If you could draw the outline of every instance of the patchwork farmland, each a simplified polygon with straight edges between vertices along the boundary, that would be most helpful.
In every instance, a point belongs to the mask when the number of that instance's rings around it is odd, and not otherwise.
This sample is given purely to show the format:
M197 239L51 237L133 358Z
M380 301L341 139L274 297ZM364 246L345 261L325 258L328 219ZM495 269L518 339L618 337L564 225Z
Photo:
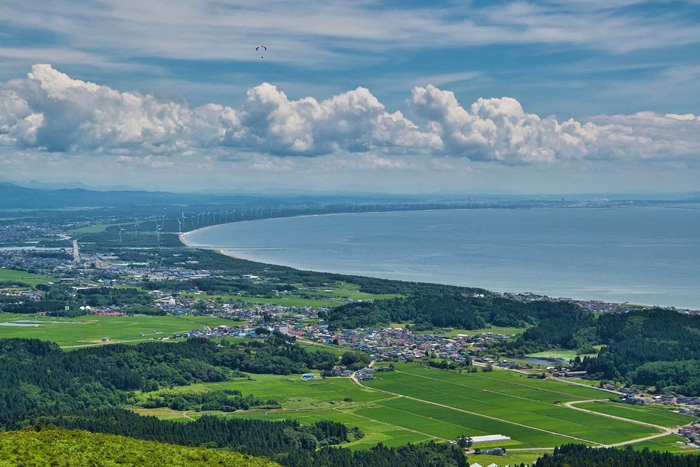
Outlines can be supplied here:
M668 435L670 428L691 422L690 418L653 408L632 408L590 401L606 399L608 395L598 390L550 379L544 380L532 379L523 374L507 371L468 373L440 370L413 364L398 364L394 372L376 372L374 380L359 383L347 378L331 378L320 380L303 381L297 376L251 375L252 380L244 380L201 384L175 390L237 389L243 393L280 401L283 408L278 410L240 411L226 416L272 420L295 419L305 423L326 419L360 427L367 435L350 446L356 449L368 448L379 442L389 446L430 440L447 441L460 436L474 436L500 434L510 437L510 441L484 444L479 447L504 446L511 452L532 453L566 443L577 442L597 446L633 443L637 440L661 440L670 445L679 439ZM193 418L202 414L184 413L158 409L139 412L170 418ZM565 406L569 402L577 402L585 411Z

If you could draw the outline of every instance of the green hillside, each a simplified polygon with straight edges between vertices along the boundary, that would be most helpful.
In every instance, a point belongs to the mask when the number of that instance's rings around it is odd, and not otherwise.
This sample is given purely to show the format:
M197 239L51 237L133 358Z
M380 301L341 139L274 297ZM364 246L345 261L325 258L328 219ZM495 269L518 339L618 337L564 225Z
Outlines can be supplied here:
M167 465L173 467L203 467L207 466L248 467L274 467L279 465L268 460L249 456L230 451L185 447L150 441L137 440L120 436L90 433L83 431L54 428L45 428L38 431L28 429L20 431L0 433L0 467L17 466L35 467L51 465L70 467L124 467L135 466L142 467Z

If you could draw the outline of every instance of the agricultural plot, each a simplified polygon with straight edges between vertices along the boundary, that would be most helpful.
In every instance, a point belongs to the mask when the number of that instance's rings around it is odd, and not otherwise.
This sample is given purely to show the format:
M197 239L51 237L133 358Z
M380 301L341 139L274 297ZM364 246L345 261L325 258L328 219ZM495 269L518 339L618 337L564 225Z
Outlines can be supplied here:
M348 348L336 345L324 344L318 342L305 340L297 338L297 343L302 347L306 348L311 351L324 351L329 352L339 357L344 353L348 351Z
M470 454L468 458L470 464L477 463L483 466L487 466L493 463L499 466L516 466L521 464L532 465L532 463L544 454L547 453L551 454L554 450L528 450L526 451L508 451L504 456L484 455L480 455Z
M234 321L208 317L188 316L148 316L144 315L126 316L107 316L89 315L71 318L62 318L32 315L12 314L0 314L0 338L33 338L55 342L66 348L102 344L105 337L109 338L109 342L140 342L156 337L170 336L174 333L221 325L235 325Z
M508 327L490 326L492 327L471 330L455 328L442 328L426 331L413 331L418 334L436 334L444 332L443 336L453 337L459 335L466 335L473 336L479 334L484 334L488 333L508 335L517 335L522 334L525 330L525 328Z
M519 373L500 371L472 374L462 374L412 365L399 365L396 372L379 374L375 380L363 383L372 388L409 397L410 402L427 401L431 414L443 409L435 418L452 423L456 420L468 420L470 415L474 421L467 421L465 428L476 429L487 426L486 432L504 434L529 447L548 447L565 442L577 441L593 444L614 444L655 434L659 432L653 428L573 410L562 405L567 401L599 399L601 393L595 390L551 380L530 379ZM492 427L483 418L498 424Z
M168 391L199 391L230 389L240 390L244 395L252 394L261 399L274 399L280 402L283 408L279 410L258 410L242 411L225 415L234 417L273 420L295 419L303 423L311 423L322 420L330 420L343 423L350 427L358 427L365 433L365 437L347 446L356 449L370 448L380 442L389 446L397 446L435 439L433 435L404 428L389 421L375 418L371 407L376 407L384 399L394 399L379 392L359 387L346 378L331 378L320 380L302 381L299 375L251 375L251 380L242 379L218 383L205 383L175 388ZM179 412L166 409L139 409L139 413L166 419L175 419L184 421L201 416L203 414L190 411ZM369 410L366 414L359 413L361 408Z
M10 269L0 268L0 286L3 283L20 283L29 286L35 286L39 284L45 284L49 282L56 281L56 279L52 277L35 274L23 271L14 270Z
M602 402L592 402L588 403L575 404L578 408L638 421L671 428L687 424L695 420L697 418L686 416L666 410L652 407L634 406L620 403Z
M409 430L385 421L377 420L361 414L351 409L336 408L336 409L316 410L312 411L302 410L291 412L284 412L280 411L267 413L256 412L247 414L243 413L236 413L231 416L242 418L251 418L269 420L282 420L292 418L302 423L311 423L322 420L330 420L343 423L350 427L359 427L365 435L362 439L344 446L353 449L368 449L380 443L389 446L400 446L409 443L419 443L436 438L421 432Z
M319 420L332 420L361 428L367 436L350 446L357 449L366 448L381 442L387 445L396 445L433 439L439 441L450 440L462 435L471 436L501 434L511 437L511 441L486 444L479 447L504 446L514 453L521 449L544 449L572 442L580 442L595 445L608 445L644 438L661 432L655 428L607 417L603 414L588 413L565 407L566 402L599 399L606 394L596 390L552 380L531 379L514 372L499 371L463 374L410 364L397 365L397 371L376 373L375 380L363 382L361 387L346 378L329 378L321 380L302 381L299 376L251 375L251 379L199 384L173 390L200 390L233 389L265 399L275 399L281 403L283 409L240 411L226 416L272 420L295 419L303 423L310 423ZM174 411L146 411L141 412L169 418L176 418ZM684 424L676 419L677 415L664 413L670 426ZM657 409L647 409L654 412L647 413L640 409L645 415L628 418L635 420L656 415ZM200 415L188 412L186 419Z
M309 380L303 381L299 375L276 375L252 374L251 380L241 379L216 383L206 383L196 384L185 387L174 388L173 391L187 391L233 389L241 391L244 395L252 394L261 399L274 399L280 402L284 409L310 409L328 408L342 404L357 403L365 403L387 398L387 396L379 392L355 386L348 378L332 378ZM343 399L352 399L347 401Z
M293 284L300 287L296 292L282 293L274 297L266 297L245 295L217 294L206 295L210 299L219 299L230 302L239 300L254 303L264 303L272 305L302 307L310 306L315 307L333 307L345 304L350 301L388 299L398 297L394 294L373 294L361 292L358 285L343 282L325 287L301 288L301 284ZM182 295L196 298L201 296L183 292Z
M647 441L642 442L633 445L634 449L643 449L647 448L652 451L662 451L683 454L700 454L700 449L695 448L687 445L681 437L676 435L670 435Z

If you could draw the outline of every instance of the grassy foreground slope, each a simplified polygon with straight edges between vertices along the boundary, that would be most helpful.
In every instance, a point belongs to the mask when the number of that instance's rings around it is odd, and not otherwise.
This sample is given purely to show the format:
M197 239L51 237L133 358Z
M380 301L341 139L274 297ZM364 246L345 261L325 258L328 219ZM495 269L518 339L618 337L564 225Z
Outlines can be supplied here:
M35 467L51 465L77 467L110 467L114 466L131 467L143 467L168 465L174 467L198 467L213 466L244 467L274 467L279 465L271 461L230 451L185 447L150 441L144 441L120 436L88 433L84 431L53 428L45 428L38 431L26 429L21 431L0 433L0 467L18 466Z

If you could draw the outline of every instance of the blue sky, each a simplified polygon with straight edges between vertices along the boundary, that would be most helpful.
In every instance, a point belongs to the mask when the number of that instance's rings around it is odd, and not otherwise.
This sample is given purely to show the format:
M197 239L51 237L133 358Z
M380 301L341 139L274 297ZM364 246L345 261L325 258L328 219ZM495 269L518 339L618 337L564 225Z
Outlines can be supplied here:
M228 188L298 188L406 191L463 190L532 192L674 190L700 189L700 80L700 2L615 0L438 2L360 0L356 2L102 0L80 1L3 1L0 12L0 178L18 180L75 181L173 189ZM260 42L269 47L263 58L254 49Z

